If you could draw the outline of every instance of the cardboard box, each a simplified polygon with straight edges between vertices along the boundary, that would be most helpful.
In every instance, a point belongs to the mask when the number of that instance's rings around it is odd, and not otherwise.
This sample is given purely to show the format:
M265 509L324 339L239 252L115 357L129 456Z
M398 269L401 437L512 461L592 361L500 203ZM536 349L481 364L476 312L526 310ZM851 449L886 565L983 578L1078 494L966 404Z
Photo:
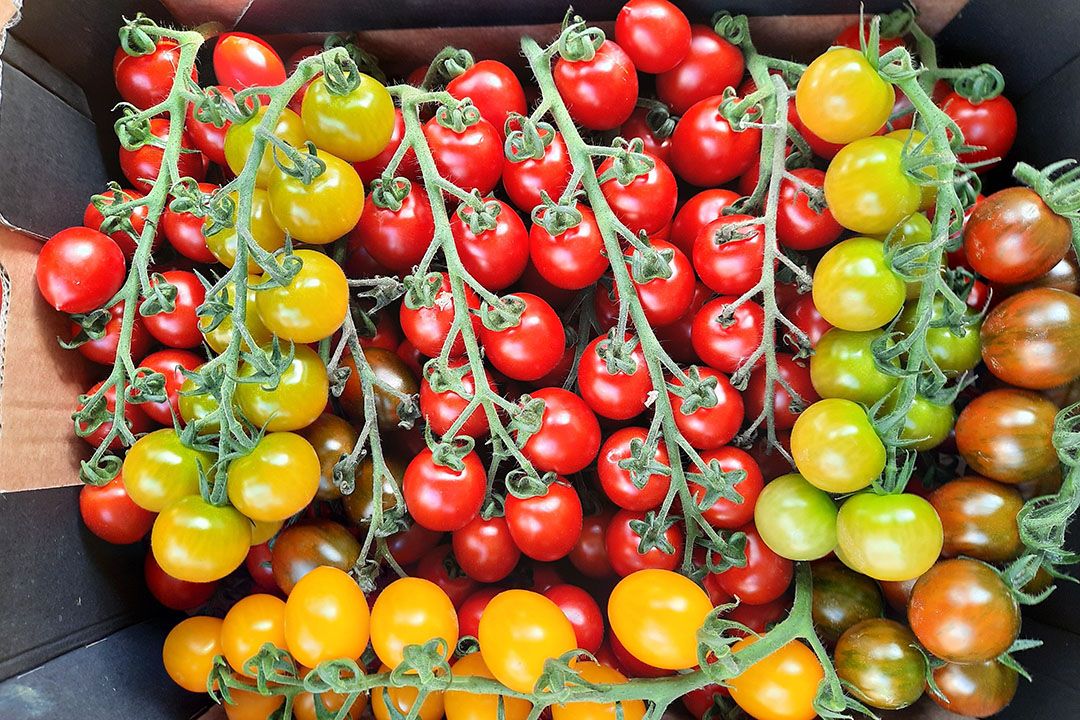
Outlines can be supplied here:
M68 325L39 298L32 278L39 239L80 222L86 202L110 178L119 178L110 109L117 100L110 68L121 18L142 11L160 21L188 25L211 23L268 36L283 54L329 32L358 31L362 45L380 57L389 75L403 76L447 43L469 48L479 57L502 58L524 73L517 40L526 32L542 40L552 38L565 11L566 0L399 0L391 5L373 0L27 0L19 22L7 33L0 65L0 281L0 636L0 719L181 720L203 714L207 698L177 690L160 665L160 642L174 620L151 601L142 583L143 547L109 547L83 529L76 510L78 461L88 453L87 446L72 435L69 416L76 398L101 372L55 344ZM942 54L956 63L997 63L1020 113L1021 133L1013 157L1037 164L1080 154L1080 48L1074 40L1080 8L1073 0L922 0L922 25L939 36ZM1023 636L1043 639L1046 645L1021 657L1036 676L1001 718L1080 718L1080 625L1075 612L1080 592L1067 586L1026 615ZM860 6L855 0L687 0L677 3L698 20L721 8L750 14L757 46L773 54L806 58L823 49L840 28L852 22ZM620 0L574 2L579 13L609 29ZM865 0L865 12L889 11L901 4L889 0ZM17 10L14 0L0 0L0 25ZM945 717L928 702L911 717ZM224 717L217 708L207 717Z

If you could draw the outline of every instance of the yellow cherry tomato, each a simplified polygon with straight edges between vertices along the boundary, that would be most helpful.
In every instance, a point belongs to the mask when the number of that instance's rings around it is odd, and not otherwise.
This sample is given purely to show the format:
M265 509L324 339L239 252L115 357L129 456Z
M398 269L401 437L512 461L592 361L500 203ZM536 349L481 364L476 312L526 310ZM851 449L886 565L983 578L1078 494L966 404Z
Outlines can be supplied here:
M329 389L329 381L325 366L317 353L306 345L296 345L292 362L283 374L276 388L268 389L257 383L238 383L235 393L236 402L246 418L254 424L271 432L299 430L306 427L319 417L326 405ZM255 373L255 368L244 362L239 369L239 378L249 377Z
M314 499L319 484L320 466L318 456L309 442L299 435L289 432L276 432L263 435L249 454L233 460L228 469L227 488L230 502L248 518L259 521L283 521L301 511Z
M207 680L215 657L222 654L221 631L223 620L211 617L198 616L188 618L175 626L166 637L162 651L163 662L168 675L178 685L188 691L203 693L207 691Z
M295 720L321 720L325 717L337 717L337 713L347 704L350 706L342 720L359 720L368 705L368 693L358 694L350 703L350 695L332 692L326 692L316 695L309 692L301 692L296 697L293 707ZM300 677L304 677L312 670L302 666L299 670ZM318 714L316 707L320 703L324 711L322 715ZM350 672L346 677L353 677Z
M251 522L233 507L209 505L199 495L189 495L167 506L156 518L151 535L151 547L155 558L162 570L172 577L191 582L211 582L229 574L244 562L251 545Z
M916 495L907 493L883 495L865 491L844 500L837 517L837 556L853 570L880 581L907 581L921 576L938 560L943 544L943 526L935 509L928 501Z
M224 151L227 164L234 174L240 175L251 153L256 131L266 112L266 106L259 108L247 122L231 124L225 135ZM307 139L301 118L294 112L288 109L284 109L273 130L273 134L290 145L299 148L303 146ZM256 186L262 188L267 186L271 171L276 167L273 157L273 145L267 141L264 147L256 179Z
M172 502L186 496L198 493L200 488L199 471L208 472L215 461L211 454L189 448L183 445L174 429L164 428L150 433L138 439L128 451L122 467L123 482L128 495L136 505L152 512L159 512Z
M305 93L300 112L306 134L319 147L350 162L367 161L381 153L388 145L395 123L395 113L393 99L382 84L368 75L360 73L358 86L344 95L333 94L327 86L324 76L318 76L310 84Z
M910 153L918 152L922 155L930 155L934 150L928 141L919 149L920 143L924 142L926 135L922 131L911 129L901 129L886 133L884 137L894 139L908 146L906 150ZM934 185L920 185L921 191L921 198L920 209L925 210L934 207L938 188ZM921 170L934 180L938 177L936 167L928 166Z
M256 306L264 326L280 338L298 343L313 343L330 336L340 327L348 310L349 291L346 277L340 266L324 254L313 250L298 250L292 255L302 261L303 265L287 286L266 288L256 293ZM263 283L270 280L269 275L263 275Z
M811 62L801 77L796 89L796 109L799 117L809 130L826 142L845 144L874 134L885 124L891 113L895 99L895 92L891 84L883 80L860 51L849 48L831 48Z
M902 162L903 143L893 138L881 137L868 137L851 143L840 150L829 164L824 183L826 202L835 220L842 226L856 233L875 235L886 233L900 221L918 210L922 202L922 189L905 173Z
M446 720L498 720L498 712L499 698L502 696L504 720L526 720L532 705L519 698L486 694L474 694L457 691L446 691L444 699ZM478 677L496 679L484 662L481 652L474 652L459 659L452 665L452 674L456 677Z
M284 524L283 521L252 521L252 530L251 545L253 546L265 543L275 536Z
M542 595L527 590L509 590L496 595L483 611L479 624L478 637L484 662L498 680L512 690L524 693L530 693L543 672L545 660L557 658L578 647L572 626L558 605Z
M258 314L255 301L256 292L252 287L260 283L260 277L255 275L248 275L247 284L244 325L254 340L256 345L260 346L270 342L273 334L266 328ZM207 317L200 317L199 323L200 329L206 342L216 353L223 353L232 341L233 323L231 313L212 329L208 329L211 319ZM235 283L229 283L225 289L229 304L235 304ZM249 350L249 343L244 339L241 348L245 351Z
M301 178L295 177L276 167L271 173L268 188L271 210L278 225L295 240L312 244L328 244L347 234L356 224L362 214L364 203L363 183L354 167L337 156L318 149L316 156L325 166L322 172L307 183Z
M886 463L886 452L864 409L853 401L837 398L830 398L817 401L804 410L798 417L792 430L791 441L792 456L799 471L808 482L826 492L838 494L849 493L865 488L882 473Z
M285 648L284 622L285 612L285 602L276 597L266 594L252 594L236 602L226 615L221 630L221 641L225 658L233 669L245 676L255 677L257 673L249 672L246 666L247 661L257 655L264 644L268 643L281 649Z
M270 209L269 196L264 188L255 188L252 196L249 229L254 242L269 253L273 253L284 246L285 234L275 221ZM211 234L206 234L207 245L212 254L224 265L231 267L236 263L238 236L235 226L224 227ZM249 251L247 263L248 273L258 273L261 269ZM235 204L239 203L237 192L232 192L230 196ZM204 234L211 224L208 219L204 226ZM233 214L234 224L236 219L236 210Z
M287 648L295 660L304 666L313 667L324 661L339 658L358 659L368 644L370 615L366 600L356 581L343 571L329 566L321 566L308 573L295 584L286 602L285 619L285 635Z
M641 699L621 701L621 719L615 703L574 702L563 705L557 704L551 706L552 720L642 720L645 713L645 705ZM617 670L594 662L574 660L570 666L577 670L583 680L590 683L610 685L623 684L627 682L627 678Z
M824 671L814 652L798 641L791 641L746 669L738 676L727 681L732 699L748 714L757 720L812 720L818 716L812 704L824 675ZM736 642L731 648L736 653L756 643L759 638L751 636Z
M886 234L877 238L883 241L887 241L899 248L908 246L928 244L932 238L932 225L926 216L921 213L914 213L903 220ZM910 300L918 297L922 287L922 280L916 280L906 283L906 298ZM947 254L942 254L941 265L943 269L947 267ZM925 264L929 258L924 252L919 258L920 262Z
M843 241L834 246L821 258L814 272L812 294L815 305L822 317L832 325L848 331L867 331L882 327L896 316L903 307L906 291L905 282L893 272L886 259L882 243L872 238L854 237Z
M280 694L274 694L264 695L259 693L255 687L250 690L230 689L231 702L222 703L227 720L265 720L269 717L284 704L284 696Z
M453 604L447 595L439 586L423 578L407 577L396 580L383 589L376 600L371 612L372 646L376 654L383 663L392 669L402 662L404 648L409 645L421 645L437 637L445 640L445 657L450 658L458 639L458 618Z
M372 693L372 710L376 720L393 720L387 705L392 705L403 717L408 716L409 712L418 698L419 690L414 687L376 687ZM417 720L441 720L444 713L444 694L441 690L428 693L417 714ZM388 672L389 668L381 665L379 672Z
M690 668L697 665L697 632L713 608L705 591L690 579L675 572L659 569L644 569L625 576L613 589L608 602L608 614L611 630L629 653L642 662L662 669L677 670Z
M190 378L185 378L181 386L178 398L178 406L180 417L185 425L208 417L219 408L219 402L211 393L195 394L196 386L194 381ZM209 434L218 432L221 424L216 420L209 420L200 429L200 434Z

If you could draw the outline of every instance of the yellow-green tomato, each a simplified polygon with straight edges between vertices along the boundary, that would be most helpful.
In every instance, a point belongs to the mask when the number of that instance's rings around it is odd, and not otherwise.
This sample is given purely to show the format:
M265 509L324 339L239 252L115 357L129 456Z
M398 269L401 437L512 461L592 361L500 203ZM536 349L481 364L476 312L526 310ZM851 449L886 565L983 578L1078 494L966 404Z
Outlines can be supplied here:
M185 425L205 419L218 409L220 403L211 393L195 394L196 386L194 381L190 378L186 378L181 386L178 401L179 412L181 419ZM216 433L220 428L220 423L216 420L211 420L204 423L199 430L200 434Z
M255 188L252 195L249 229L252 238L258 246L271 254L284 247L285 234L275 221L270 209L269 196L264 188ZM221 263L231 268L235 263L237 254L238 236L235 225L239 202L237 193L233 192L230 196L235 206L233 214L234 226L218 228L214 233L205 233L212 226L209 218L204 225L204 232L209 250ZM249 252L247 256L247 268L249 274L260 272L261 268Z
M183 497L198 494L200 489L200 470L208 473L215 460L210 453L195 450L184 445L173 428L164 428L150 433L138 439L128 451L123 464L122 473L124 485L128 495L136 505L152 512L161 512L166 506Z
M359 221L364 205L364 192L363 183L354 167L344 160L323 150L318 150L315 156L326 165L321 173L305 184L304 179L292 176L277 166L271 171L268 188L271 211L277 224L295 240L311 244L328 244L347 234Z
M300 113L307 136L319 147L349 162L368 161L383 151L389 143L395 122L394 103L389 93L383 85L368 75L359 73L359 86L344 95L332 94L322 75L312 80L305 93Z
M292 256L302 261L302 267L287 285L259 290L256 294L256 308L264 326L278 337L297 343L313 343L330 336L340 327L348 310L348 282L340 266L327 256L315 250L296 250ZM261 282L269 282L271 277L264 273Z
M896 316L903 306L905 298L905 283L893 271L885 258L883 244L874 238L855 237L841 242L833 247L821 258L814 273L812 294L815 305L823 318L835 327L852 331L866 331L882 327Z
M263 386L256 382L243 382L244 378L251 377L257 370L247 363L241 364L238 374L240 379L235 392L235 399L244 416L256 426L271 432L299 430L308 426L322 413L328 399L329 383L326 367L316 352L305 345L295 345L293 360L282 375L276 387L272 389Z
M231 124L225 135L224 151L227 164L234 174L240 175L251 153L256 131L266 112L266 106L260 108L245 122ZM302 147L307 140L302 121L299 115L288 109L283 109L271 134L292 146L298 148ZM272 169L276 167L273 157L273 144L265 143L256 178L256 186L262 188L267 187Z
M921 497L911 494L880 495L867 491L848 498L840 508L836 524L838 557L853 570L880 581L905 581L918 577L928 570L938 559L943 543L942 523L932 505Z
M882 371L873 354L873 343L886 334L879 329L862 332L849 331L833 327L821 337L810 360L811 380L815 390L822 398L840 398L870 406L885 396L897 385L898 377Z
M939 296L934 302L930 323L925 334L925 343L930 356L942 372L950 375L957 374L973 369L981 360L981 343L979 330L981 322L973 311L965 310L962 320L955 329L947 326L933 326L937 323L946 322L946 307L944 302ZM916 328L918 316L917 303L912 302L905 307L895 326L898 331L906 335L912 333Z
M816 560L827 555L836 547L836 532L835 527L837 511L834 501L828 494L809 483L800 474L792 473L774 479L764 487L755 506L754 523L762 539L772 551L785 558L798 561Z
M227 506L215 506L206 502L198 495L189 495L170 504L156 518L151 535L151 547L155 560L169 576L190 582L212 582L229 574L243 563L250 548L252 526L250 521L234 508Z
M289 432L277 432L264 435L248 455L233 460L228 469L227 488L230 502L247 517L253 520L265 522L282 521L299 512L313 500L318 486L321 468L317 454L309 442L299 435Z
M898 248L929 243L932 238L932 225L925 215L921 213L915 213L903 220L880 239ZM921 290L922 280L914 280L906 283L906 296L908 300L917 298ZM928 256L925 252L917 258L916 262L923 265L927 264ZM947 257L942 253L941 266L947 265ZM929 272L929 268L923 268L921 272Z
M903 144L893 138L879 137L867 137L854 142L840 150L830 163L826 173L824 188L827 204L835 220L842 226L854 232L869 235L879 235L887 232L899 222L919 209L922 201L922 188L904 173L902 162Z
M932 154L933 148L930 142L924 142L926 135L922 131L911 129L901 129L886 133L884 137L894 139L906 145L907 151L910 155L916 152L920 155L925 156ZM937 193L937 187L932 184L920 185L921 191L920 210L927 210L935 205ZM931 165L920 169L920 172L924 173L931 179L937 179L937 169Z
M829 493L850 493L866 487L882 473L886 463L885 449L863 407L849 400L832 398L821 400L811 405L799 415L792 430L791 444L792 456L800 473L813 485Z
M898 439L910 443L907 447L919 451L931 450L944 442L955 423L956 415L953 406L948 403L935 403L921 395L916 395L906 413L904 422ZM890 412L894 409L897 401L896 394L889 396L884 405L885 409Z
M247 282L244 325L255 342L259 346L269 343L273 334L265 327L258 313L255 300L257 291L252 288L261 281L258 276L248 275ZM224 352L232 340L233 328L232 314L228 314L216 326L210 329L211 317L200 316L199 325L207 344L217 353ZM227 299L230 304L235 304L235 283L228 283L225 288ZM242 349L246 351L250 349L246 339L242 344Z
M895 92L891 84L883 80L861 51L850 48L836 47L817 57L803 73L796 89L796 109L799 117L809 130L827 142L845 144L869 136L878 131L889 118L895 99Z

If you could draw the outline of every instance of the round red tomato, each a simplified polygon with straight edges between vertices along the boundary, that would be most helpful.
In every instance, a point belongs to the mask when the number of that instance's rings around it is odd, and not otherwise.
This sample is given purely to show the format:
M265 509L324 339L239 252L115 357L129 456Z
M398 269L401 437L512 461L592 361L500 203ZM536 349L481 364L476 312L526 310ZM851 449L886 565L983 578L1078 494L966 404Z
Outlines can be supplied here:
M140 109L147 109L165 100L171 91L180 57L180 46L171 39L161 38L156 41L154 50L146 55L128 55L121 47L116 50L113 61L113 72L117 89L122 99ZM197 70L193 67L191 71L191 77L194 82L198 82Z
M228 32L219 36L213 50L213 65L216 78L221 83L235 89L242 89L255 86L278 86L287 79L284 64L279 55L262 39L250 34L239 32Z
M148 552L144 564L144 577L147 587L156 600L164 606L173 610L188 612L195 610L208 602L218 588L218 580L204 583L186 581L171 577L160 567L154 558L152 552Z
M765 241L763 225L746 215L726 215L708 224L701 230L694 244L693 263L700 279L715 292L725 295L740 296L755 286L761 279Z
M618 219L634 234L642 232L652 235L670 223L676 207L677 195L676 181L666 163L662 159L645 154L654 165L647 173L635 177L626 185L613 177L603 182L600 186L606 200ZM613 168L615 160L609 157L598 167L597 174L601 178Z
M143 410L143 406L127 401L124 406L124 416L126 423L133 434L137 435L149 431L154 425ZM83 436L84 440L95 448L101 444L113 427L111 419L104 422L91 432ZM108 417L112 418L115 410L116 396L116 389L114 385L104 393L105 407ZM122 445L121 440L118 435L109 443L109 450L119 450ZM85 395L93 396L105 381L102 381L91 387ZM84 404L80 401L77 406L78 411L83 409ZM82 425L83 430L89 430L90 424Z
M127 219L131 227L130 233L126 228L119 228L106 233L109 237L113 239L124 253L125 257L130 258L136 250L138 239L142 234L150 208L146 205L139 205L132 210ZM104 232L105 217L101 210L91 201L87 206L83 216L83 225L95 231ZM120 190L120 202L126 202L143 198L143 194L134 190ZM102 194L104 198L103 203L106 207L115 203L115 191L107 190ZM160 237L155 235L151 245L155 250L160 243ZM210 262L217 262L212 257Z
M463 571L452 554L450 545L440 545L426 553L417 564L413 575L430 581L435 584L447 594L455 608L460 608L468 597L477 591L478 583L467 575Z
M494 204L493 210L496 214L493 228L474 232L470 223L476 220L476 212L468 206L462 205L451 220L450 227L457 253L466 271L483 287L494 292L504 289L519 279L529 261L529 238L524 224L510 205L499 200L485 200L485 206Z
M1065 257L1071 246L1072 231L1069 221L1054 212L1036 192L1026 187L1013 187L996 192L975 205L964 227L963 251L967 264L981 275L996 283L1015 284L1034 280L1050 271Z
M647 395L652 389L652 383L640 341L631 335L626 335L625 344L633 343L633 349L628 352L619 351L625 356L626 367L617 367L614 373L610 372L604 352L612 340L607 336L601 336L593 340L585 349L578 365L578 382L580 395L595 413L604 417L617 420L628 420L644 411Z
M603 614L595 599L586 591L578 586L567 584L560 584L547 589L542 594L561 608L573 627L577 643L577 647L591 653L597 653L603 641L605 625Z
M423 257L435 233L434 220L429 200L423 186L417 183L410 183L409 190L401 200L401 206L397 210L381 207L375 202L366 203L360 219L355 228L348 234L348 245L363 247L374 260L395 274L407 274Z
M662 543L667 545L666 549L657 544L642 553L640 547L642 538L636 524L645 522L645 514L624 509L618 511L609 523L605 536L605 545L606 553L613 569L619 576L623 577L644 569L676 570L682 560L685 539L682 527L672 519L666 522L671 523L662 534Z
M778 375L800 396L802 409L817 400L819 396L812 385L808 360L777 352L776 356ZM776 428L789 429L793 427L801 409L793 406L793 399L790 392L779 381L774 386L773 407L772 411ZM747 416L752 419L759 417L764 410L767 377L764 367L760 367L751 374L743 396L746 406Z
M789 179L784 179L781 184L776 227L777 237L780 243L789 248L802 251L822 248L836 241L843 229L833 218L827 207L824 207L824 172L814 168L801 168L790 172L797 178L818 193L822 207L811 206L810 199L802 185Z
M498 183L501 176L503 161L503 153L501 135L491 123L482 119L458 132L439 124L434 117L422 127L440 175L458 186L468 194L477 189L483 197L489 194Z
M550 387L537 390L530 394L532 398L542 400L544 407L539 429L528 438L521 450L524 457L530 461L539 472L555 472L561 475L568 475L582 470L596 458L600 445L600 427L595 415L585 402L577 395L561 388Z
M783 308L783 314L805 334L811 348L815 348L822 336L833 327L823 318L814 303L812 295L806 294L800 296ZM799 349L799 342L792 331L785 329L782 339L791 349Z
M670 473L652 472L646 476L641 487L635 484L631 471L620 464L632 458L634 448L643 448L648 434L646 429L639 427L630 427L618 430L605 441L599 453L597 473L600 484L606 495L620 508L643 512L659 507L667 496L670 484ZM669 460L665 444L661 440L649 461L662 466L669 466ZM637 449L639 455L643 450Z
M170 245L182 255L197 262L212 264L218 262L217 258L208 248L203 230L205 218L199 217L189 212L179 213L166 208L161 218L161 228ZM206 183L198 183L199 191L205 194L210 194L219 189L217 185Z
M504 517L496 517L486 520L478 516L453 533L452 544L454 555L463 571L478 582L493 583L501 581L515 569L521 554L511 535L507 521Z
M128 495L121 476L119 474L103 486L84 485L80 491L79 502L80 513L87 528L97 537L114 544L128 544L137 542L146 536L153 524L156 514L140 507L133 502Z
M757 499L764 486L764 479L759 465L747 452L731 446L725 446L712 450L702 451L701 458L706 464L710 464L715 460L724 474L739 471L745 472L745 477L733 485L734 490L743 498L740 503L723 497L719 498L711 505L701 511L704 518L711 525L718 528L734 530L752 520ZM704 487L691 481L688 486L699 506L705 500L706 492ZM752 602L747 597L743 599L748 602Z
M195 370L206 360L198 355L184 350L166 349L151 354L142 359L137 366L161 373L165 378L165 390L167 397L165 401L157 403L142 403L139 407L154 421L167 426L172 426L174 415L179 418L179 391L186 378L182 370Z
M553 69L554 82L575 122L588 129L601 131L614 129L627 120L634 109L638 94L638 80L634 65L627 53L615 42L604 40L591 59L575 61L559 58Z
M507 297L516 299L525 305L517 325L501 330L492 330L485 326L480 328L480 336L488 360L493 367L511 379L527 381L539 379L556 367L562 357L565 346L565 334L559 317L546 301L528 293L517 293Z
M160 342L170 347L181 348L192 348L201 345L203 341L203 335L199 327L199 321L196 311L205 301L205 289L198 277L192 272L180 270L172 270L161 273L164 281L176 289L174 309L170 312L163 312L144 317L144 322L151 335Z
M976 172L983 172L997 164L1011 149L1017 133L1017 114L1011 102L1003 95L978 103L973 103L953 91L940 103L940 107L959 127L966 145L979 146L984 149L958 154L957 160L967 163L994 161L976 168Z
M691 39L689 51L683 59L671 69L658 75L656 82L657 96L670 107L673 113L683 115L696 103L706 98L719 95L728 87L738 87L744 73L745 65L743 55L739 48L718 35L709 26L694 24L691 28Z
M470 402L453 390L449 389L439 392L433 390L428 374L424 374L421 383L419 401L421 414L427 422L433 433L439 436L445 435ZM477 407L464 422L457 434L461 436L480 438L487 434L489 430L488 420L483 407ZM476 392L477 383L471 371L466 371L461 377L462 387L469 396ZM451 375L455 374L454 370L466 364L464 360L451 360L450 365ZM484 378L485 383L491 382Z
M672 391L668 391L676 425L685 438L693 447L703 450L715 449L728 443L738 431L744 416L743 400L726 376L710 368L695 368L704 381L715 378L715 385L712 394L716 401L708 406L701 404L691 412L683 413L684 400ZM670 380L673 386L682 386L682 381L677 377Z
M109 308L109 318L104 326L102 336L97 339L91 339L78 346L78 350L84 357L93 362L111 366L115 360L125 302L121 301ZM129 350L132 357L139 357L148 351L153 341L147 332L141 316L136 312L132 328ZM72 339L77 339L84 330L79 324L72 322L70 327Z
M83 227L71 227L53 235L40 249L36 267L36 278L39 290L47 302L55 309L68 314L86 313L101 307L118 292L125 279L125 261L123 252L111 238L99 232Z
M762 343L764 331L764 309L755 301L749 299L737 307L729 316L726 310L737 298L733 296L723 296L707 302L695 316L691 332L691 343L699 358L709 366L726 374L734 373L757 349ZM764 359L763 355L754 365L760 365Z
M642 140L643 151L668 163L670 155L670 131L660 132L653 129L648 120L649 110L638 106L628 119L620 128L618 132L620 137L630 140L636 138Z
M471 636L475 638L478 634L480 617L492 598L504 591L505 587L493 586L488 586L477 590L466 598L458 608L459 637Z
M582 220L573 227L556 236L551 235L541 224L534 223L529 234L529 247L532 264L543 279L559 288L577 290L593 284L608 270L609 263L604 251L604 242L592 210L583 205L577 205Z
M149 193L160 172L163 155L163 147L148 143L132 150L121 147L119 151L119 161L122 172L134 188L144 193ZM170 178L171 183L185 177L189 177L202 182L206 173L205 157L196 149L188 136L184 132L181 143L181 153L177 161L178 177ZM162 118L154 118L149 121L150 132L159 142L164 143L169 133L169 121Z
M522 499L508 493L505 504L505 519L514 542L527 557L543 562L551 562L566 556L573 550L581 533L583 522L583 512L581 502L575 490L564 480L559 479L548 487L546 494Z
M185 131L194 146L200 151L211 161L223 167L228 166L224 151L225 136L232 122L226 119L221 127L217 127L211 122L201 122L195 115L195 103L187 105L185 125ZM225 85L217 85L206 88L207 91L216 90L227 102L233 102L234 98L233 90Z
M460 468L449 467L438 464L430 449L423 449L409 464L402 479L401 489L409 512L418 525L437 531L453 531L464 527L477 516L486 492L486 471L481 460L474 450L460 458Z
M493 125L499 132L501 136L505 136L505 123L511 112L522 116L527 112L526 99L523 87L513 71L504 63L494 60L481 60L472 65L447 83L446 92L460 100L468 97L481 113L482 117Z
M560 133L550 133L550 141L539 158L514 156L505 158L502 173L503 187L513 203L522 211L529 212L541 204L541 192L545 192L552 200L558 202L567 185L572 171L572 166L566 146ZM547 140L549 132L541 128L541 135Z
M634 285L644 313L652 326L661 327L675 322L680 319L694 298L696 284L691 263L683 253L665 240L650 239L650 246L662 254L670 253L668 264L672 274L666 278L657 278L641 283L635 281ZM635 249L633 254L637 255L639 251Z
M620 10L615 23L615 39L629 56L637 69L643 72L654 74L667 72L684 60L691 48L691 26L682 11L666 0L630 0Z
M688 256L692 255L694 244L702 228L720 217L724 209L732 205L739 197L738 193L725 189L713 188L700 191L684 203L673 220L669 241Z
M674 173L690 184L701 187L712 187L724 184L745 173L755 161L761 144L761 133L759 129L750 127L738 131L732 128L729 122L720 112L722 96L714 95L701 100L685 111L678 123L672 136L671 165Z
M751 523L737 529L746 535L746 565L742 567L732 567L720 573L707 575L705 581L707 586L714 582L721 590L745 603L752 605L761 605L775 600L784 594L791 582L794 568L793 562L774 553L761 538Z
M446 273L442 273L441 284L435 295L434 304L429 307L410 308L404 301L401 305L399 315L400 325L405 336L420 353L429 357L438 356L449 334L455 312L450 280ZM468 307L479 310L480 301L475 292L466 286L464 290ZM459 356L465 353L464 339L459 335L455 340L451 349L451 356ZM473 319L474 331L480 328L480 320L474 314Z

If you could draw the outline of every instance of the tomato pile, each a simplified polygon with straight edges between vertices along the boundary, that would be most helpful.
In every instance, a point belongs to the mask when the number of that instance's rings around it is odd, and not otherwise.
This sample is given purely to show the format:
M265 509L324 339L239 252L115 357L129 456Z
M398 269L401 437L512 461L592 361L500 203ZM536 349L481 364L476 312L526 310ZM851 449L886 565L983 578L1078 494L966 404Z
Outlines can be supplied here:
M347 38L300 48L286 61L260 37L229 32L212 40L213 83L194 62L203 37L138 18L124 26L113 69L123 102L116 125L124 180L91 199L83 226L60 231L43 246L36 273L44 300L72 318L70 345L106 371L78 402L75 431L95 448L82 467L81 515L92 532L111 543L148 542L146 584L165 607L195 613L170 632L162 654L170 677L189 691L209 691L231 718L358 718L369 702L378 720L524 720L549 707L554 720L639 719L678 700L699 719L738 708L757 720L795 720L909 706L925 694L947 709L981 718L1004 708L1017 688L1021 604L1042 600L1072 558L1061 546L1079 499L1074 405L1080 369L1080 275L1073 246L1079 205L1071 167L1017 168L1019 184L982 197L980 175L1010 151L1017 120L994 68L942 69L909 11L853 25L807 66L758 54L741 15L694 25L667 0L629 0L617 16L614 39L570 16L552 46L522 39L534 86L501 62L448 47L404 84L388 85L371 58ZM221 619L198 611L224 595L236 599Z

